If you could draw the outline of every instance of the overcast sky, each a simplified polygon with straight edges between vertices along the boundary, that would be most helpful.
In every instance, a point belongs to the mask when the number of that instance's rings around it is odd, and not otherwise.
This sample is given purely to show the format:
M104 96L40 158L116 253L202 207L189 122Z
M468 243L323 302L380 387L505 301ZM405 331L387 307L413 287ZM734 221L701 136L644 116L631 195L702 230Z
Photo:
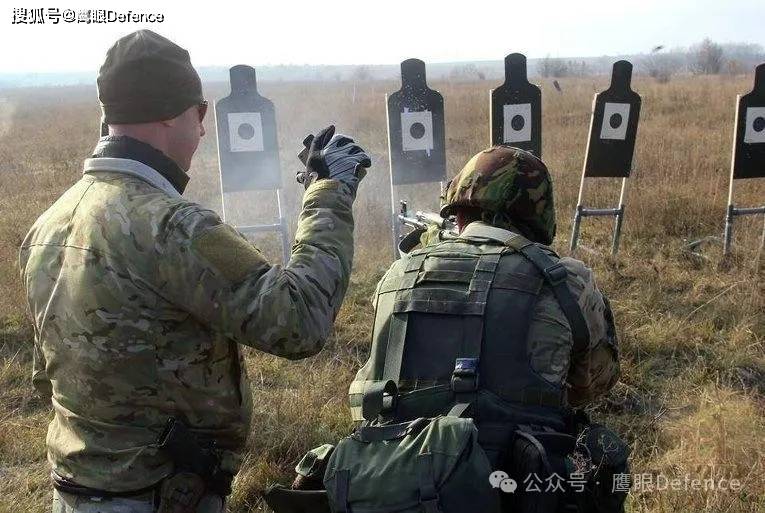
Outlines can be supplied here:
M655 45L688 46L708 36L718 42L745 42L765 45L765 0L648 0L632 1L572 0L561 2L541 0L461 0L345 0L341 1L263 0L192 2L188 0L115 2L106 0L93 3L9 0L0 7L0 72L86 71L98 69L109 46L119 37L140 28L153 29L188 49L196 66L246 64L392 64L413 56L431 62L474 60L498 60L515 50L533 58L547 55L565 57L644 53ZM13 7L36 7L80 10L96 6L101 9L164 14L164 23L52 24L48 20L42 25L13 25Z

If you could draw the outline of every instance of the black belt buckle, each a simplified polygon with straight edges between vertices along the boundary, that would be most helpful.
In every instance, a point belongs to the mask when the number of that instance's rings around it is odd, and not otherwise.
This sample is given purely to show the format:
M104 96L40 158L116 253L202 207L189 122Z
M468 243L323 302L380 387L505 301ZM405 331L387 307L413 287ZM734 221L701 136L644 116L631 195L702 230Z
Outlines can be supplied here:
M455 365L451 380L451 388L456 393L473 392L478 389L478 383L479 379L478 366L479 358L456 358Z

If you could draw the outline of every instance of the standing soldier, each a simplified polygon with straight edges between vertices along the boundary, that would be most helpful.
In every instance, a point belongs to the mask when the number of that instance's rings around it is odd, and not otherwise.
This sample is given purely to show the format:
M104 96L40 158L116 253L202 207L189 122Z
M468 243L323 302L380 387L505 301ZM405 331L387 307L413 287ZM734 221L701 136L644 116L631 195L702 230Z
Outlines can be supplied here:
M370 358L358 373L350 389L351 410L355 421L371 416L364 411L371 400L392 379L399 392L391 411L383 412L383 419L395 422L444 414L474 417L480 441L494 469L507 471L519 484L531 473L567 467L577 438L591 462L575 468L591 478L588 494L572 494L580 502L578 511L589 511L593 501L604 511L621 511L625 494L611 491L611 474L627 472L627 447L609 429L589 422L571 408L586 405L612 388L619 376L618 343L612 314L607 298L596 288L592 271L579 260L558 257L549 247L556 233L552 180L544 163L529 152L499 144L474 156L449 184L440 215L456 217L458 237L431 236L424 246L395 262L378 285L374 301L375 315ZM557 511L554 495L518 493L503 495L504 511ZM559 440L548 446L553 433L566 433L569 447ZM538 468L543 461L548 469Z
M269 264L260 252L213 211L182 198L191 161L204 130L202 123L207 108L199 78L185 50L156 33L142 29L119 40L108 52L98 77L98 93L109 135L100 139L91 158L85 160L83 177L67 191L35 222L20 248L20 265L35 329L33 378L36 387L51 399L55 415L48 429L47 446L54 487L53 512L221 512L249 430L250 396L238 343L290 359L304 358L321 351L348 287L353 255L352 202L371 159L351 139L335 134L331 126L309 141L305 170L298 174L306 189L291 258L285 266Z

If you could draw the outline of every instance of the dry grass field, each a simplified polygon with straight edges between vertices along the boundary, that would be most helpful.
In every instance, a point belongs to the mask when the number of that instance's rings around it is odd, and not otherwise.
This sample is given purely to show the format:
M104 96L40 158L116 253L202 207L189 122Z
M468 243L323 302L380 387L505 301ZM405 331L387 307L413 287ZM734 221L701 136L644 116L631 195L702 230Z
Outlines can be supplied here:
M751 90L752 76L727 77L679 77L664 85L639 77L632 86L644 97L633 174L629 184L621 252L616 258L608 257L612 220L585 219L582 234L585 248L576 254L596 270L599 286L610 296L619 330L622 377L612 392L588 409L593 417L616 428L630 444L633 473L659 474L671 478L731 478L740 480L741 490L633 490L627 503L629 512L765 512L765 298L763 260L757 251L764 224L761 216L737 221L733 258L723 262L719 246L710 243L699 256L684 250L683 241L723 232L735 95ZM318 84L264 83L260 91L276 103L284 180L284 204L293 229L301 191L293 179L298 163L294 156L304 135L332 122L369 149L375 164L360 189L357 205L356 257L353 281L332 338L320 355L298 363L248 351L248 366L255 400L254 425L243 470L238 476L230 506L233 513L261 509L259 493L267 484L290 479L293 463L309 448L340 438L351 426L345 399L348 383L368 355L371 314L369 299L375 284L392 259L389 230L390 208L383 94L399 88L394 82L335 83ZM93 87L0 91L0 512L42 512L48 510L51 496L44 439L51 412L30 391L32 333L16 262L18 247L33 220L80 175L81 163L95 144L99 116ZM543 157L554 175L559 234L555 246L566 255L585 145L592 95L607 86L607 77L561 79L562 93L543 83ZM488 144L488 90L497 84L486 82L431 84L445 96L449 174L455 174L467 158ZM187 197L220 210L213 117L207 116L207 130L193 167ZM226 207L234 223L264 222L274 215L275 205L270 193L232 197ZM612 206L617 202L617 181L602 179L589 182L586 194L588 206ZM400 190L415 208L436 208L438 201L435 185ZM738 203L745 207L765 202L765 184L751 180L737 185ZM207 84L206 91L211 101L229 93L225 84ZM279 253L275 240L267 237L257 241L275 258Z

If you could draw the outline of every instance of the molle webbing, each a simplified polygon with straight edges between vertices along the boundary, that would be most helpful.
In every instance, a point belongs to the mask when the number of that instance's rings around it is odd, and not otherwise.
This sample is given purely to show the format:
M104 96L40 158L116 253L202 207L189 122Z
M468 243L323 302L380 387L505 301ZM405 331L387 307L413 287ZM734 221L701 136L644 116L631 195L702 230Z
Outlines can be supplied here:
M356 421L379 409L379 404L362 406L364 396L392 380L404 392L397 403L394 419L421 416L421 409L433 410L461 404L460 410L466 410L477 398L470 381L475 379L478 390L493 394L508 403L528 406L557 407L565 406L565 392L559 387L544 381L530 367L527 351L527 335L537 298L545 283L549 285L570 325L575 351L589 345L589 331L577 301L567 286L567 270L550 250L511 232L479 223L471 223L458 238L417 250L403 257L397 273L386 277L379 286L374 339L370 359L358 374L349 391L352 413ZM466 360L479 359L479 374L454 372L455 358ZM517 252L521 258L506 258Z
M410 312L430 313L463 316L466 354L461 355L466 358L479 358L483 331L484 311L499 260L504 248L498 247L492 251L477 254L473 271L468 281L466 272L443 270L440 276L437 271L431 272L431 276L442 279L447 276L452 281L469 283L466 291L449 288L416 287L417 283L422 283L423 266L428 254L424 252L416 252L410 256L396 292L385 354L385 362L382 380L399 381L409 316Z
M472 223L463 231L463 236L489 239L499 242L513 249L521 254L538 268L551 288L561 308L569 323L572 333L574 352L584 352L590 344L589 330L576 298L572 294L566 283L567 275L567 270L560 262L553 259L537 245L517 234L491 226L476 223Z

